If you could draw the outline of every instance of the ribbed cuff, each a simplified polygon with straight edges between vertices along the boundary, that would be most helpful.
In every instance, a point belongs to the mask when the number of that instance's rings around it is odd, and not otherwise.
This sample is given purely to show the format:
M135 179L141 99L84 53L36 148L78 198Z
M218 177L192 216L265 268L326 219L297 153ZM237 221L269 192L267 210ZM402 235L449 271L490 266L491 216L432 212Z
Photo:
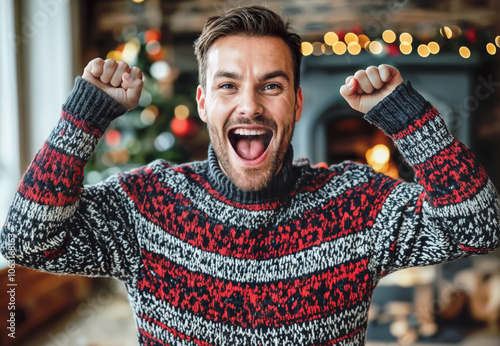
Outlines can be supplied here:
M67 100L63 105L62 109L86 121L100 130L104 132L111 122L113 120L126 112L128 110L117 101L92 84L80 77L75 78L75 85Z
M365 119L381 128L387 135L394 135L407 128L409 124L413 123L417 119L423 115L432 107L429 102L424 99L418 92L414 90L409 81L406 81L401 84L390 94L369 111L364 117Z

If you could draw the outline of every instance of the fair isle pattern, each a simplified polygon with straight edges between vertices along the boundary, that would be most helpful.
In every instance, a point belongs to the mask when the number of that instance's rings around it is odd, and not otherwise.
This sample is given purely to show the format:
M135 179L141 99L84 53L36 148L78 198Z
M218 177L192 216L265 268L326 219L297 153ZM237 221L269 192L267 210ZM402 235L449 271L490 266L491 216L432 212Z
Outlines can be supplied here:
M158 160L142 168L114 176L94 186L82 186L84 165L109 122L123 110L116 103L89 84L78 79L75 88L63 110L61 120L30 166L17 192L1 235L3 254L10 234L15 235L16 264L52 272L114 277L125 281L141 345L325 345L347 346L363 344L366 336L367 314L374 288L381 277L398 269L437 263L493 250L499 245L500 208L495 188L469 150L450 135L437 111L422 101L409 85L404 85L387 98L378 109L366 116L390 134L415 171L418 184L394 180L372 171L369 167L348 162L325 169L313 168L305 159L284 167L290 187L277 182L271 198L256 201L254 193L250 202L244 193L217 179L224 179L210 149L209 160L176 166ZM402 100L401 112L386 111L398 106L398 99Z

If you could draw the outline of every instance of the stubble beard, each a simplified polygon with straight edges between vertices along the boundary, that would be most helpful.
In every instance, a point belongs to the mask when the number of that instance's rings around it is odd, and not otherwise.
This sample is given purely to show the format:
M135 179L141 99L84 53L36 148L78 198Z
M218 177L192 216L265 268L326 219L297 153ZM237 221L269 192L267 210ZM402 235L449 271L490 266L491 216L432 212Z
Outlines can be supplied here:
M250 167L241 169L233 166L230 159L229 152L233 148L229 148L230 145L224 136L225 130L222 134L209 120L207 126L211 142L220 167L227 177L240 189L244 191L259 191L269 186L273 179L278 173L282 167L284 159L292 140L295 123L294 119L291 123L286 125L283 134L283 139L278 144L278 148L271 153L271 158L269 167L250 168ZM260 124L263 122L243 120L235 123L244 124ZM273 150L273 148L268 148L268 150Z

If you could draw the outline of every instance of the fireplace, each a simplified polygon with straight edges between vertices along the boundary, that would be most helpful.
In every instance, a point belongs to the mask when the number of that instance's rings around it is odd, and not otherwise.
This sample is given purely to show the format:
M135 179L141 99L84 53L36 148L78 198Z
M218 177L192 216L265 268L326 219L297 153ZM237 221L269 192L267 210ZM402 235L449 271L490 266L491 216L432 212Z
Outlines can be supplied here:
M464 59L457 55L445 54L423 58L416 56L387 56L382 58L368 54L355 56L338 56L334 55L310 56L304 57L301 75L301 83L304 95L304 105L302 117L296 128L293 144L296 157L308 157L313 163L324 162L328 164L337 163L346 159L367 163L366 154L369 149L379 144L389 147L391 164L399 167L397 176L407 180L412 180L412 174L388 137L382 134L379 129L363 120L361 114L351 108L338 92L346 77L353 74L359 69L384 63L392 65L399 69L405 80L410 80L414 88L418 91L439 110L454 135L469 147L471 142L470 119L475 110L474 87L476 80L475 72L481 63L479 57Z

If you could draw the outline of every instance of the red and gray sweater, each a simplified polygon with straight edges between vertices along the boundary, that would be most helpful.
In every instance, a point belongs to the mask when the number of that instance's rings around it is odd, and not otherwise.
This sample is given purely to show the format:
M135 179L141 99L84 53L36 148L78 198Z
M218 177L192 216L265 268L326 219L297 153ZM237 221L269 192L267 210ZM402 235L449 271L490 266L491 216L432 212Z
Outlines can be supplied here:
M305 159L293 162L290 148L283 169L266 190L249 193L238 190L222 172L211 147L207 160L174 166L160 160L138 169L113 176L94 186L82 186L84 166L110 122L126 110L118 103L80 77L63 109L61 119L25 174L13 202L1 235L1 251L7 258L14 257L17 264L49 272L114 277L124 281L134 314L140 345L357 345L365 343L367 314L373 291L380 277L406 267L428 265L491 251L499 246L500 208L495 189L484 170L466 147L451 136L438 112L405 82L364 117L391 136L415 173L417 183L408 183L376 173L367 166L346 162L326 169L312 167Z

